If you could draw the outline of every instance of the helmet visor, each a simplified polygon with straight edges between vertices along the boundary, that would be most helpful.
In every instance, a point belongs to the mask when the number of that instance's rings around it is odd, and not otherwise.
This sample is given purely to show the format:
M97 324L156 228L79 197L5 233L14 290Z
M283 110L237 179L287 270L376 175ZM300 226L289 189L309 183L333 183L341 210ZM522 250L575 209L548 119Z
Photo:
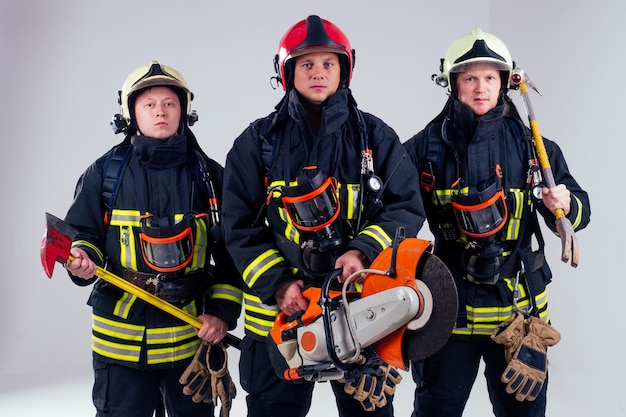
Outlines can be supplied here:
M458 73L472 70L475 67L479 65L489 64L493 66L495 70L502 71L510 71L511 69L510 65L506 63L496 59L492 58L480 57L473 60L462 63L454 66L450 68L450 73Z

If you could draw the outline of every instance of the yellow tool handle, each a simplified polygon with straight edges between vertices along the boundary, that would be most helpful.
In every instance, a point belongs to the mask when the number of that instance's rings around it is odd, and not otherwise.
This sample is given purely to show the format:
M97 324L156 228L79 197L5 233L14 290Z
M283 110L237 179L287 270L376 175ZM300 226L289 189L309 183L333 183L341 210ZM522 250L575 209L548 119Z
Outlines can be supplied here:
M556 185L552 172L549 159L537 121L535 118L531 103L527 96L528 92L527 86L523 77L520 84L520 92L528 113L529 119L529 123L535 147L540 164L546 183L549 188L555 187ZM562 208L557 208L554 213L557 220L566 216Z
M172 315L188 324L193 326L198 329L202 328L203 323L201 320L194 316L147 291L129 282L107 270L100 267L96 267L96 275L102 279L131 294L136 296L146 302ZM75 259L71 254L67 261L71 261Z

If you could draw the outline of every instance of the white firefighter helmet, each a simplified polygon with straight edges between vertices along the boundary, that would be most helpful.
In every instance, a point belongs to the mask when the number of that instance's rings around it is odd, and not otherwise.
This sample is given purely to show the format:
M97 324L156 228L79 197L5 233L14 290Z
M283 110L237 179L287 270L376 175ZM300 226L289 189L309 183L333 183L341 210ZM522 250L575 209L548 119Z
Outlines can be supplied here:
M136 69L129 74L124 83L121 91L118 92L119 96L118 101L121 107L122 115L115 115L111 123L116 134L126 130L128 126L132 125L133 103L137 93L142 90L149 87L162 86L173 88L179 95L181 102L181 107L185 113L181 115L181 121L186 121L190 126L198 119L191 111L191 102L195 96L190 90L187 83L180 73L172 67L158 63L155 59L151 62Z
M496 65L499 70L503 72L502 82L505 89L509 87L510 78L511 72L515 66L507 47L499 38L489 33L483 32L480 28L476 28L471 32L463 35L455 40L449 47L444 57L441 61L440 69L441 73L439 76L433 74L433 78L438 85L446 87L449 94L452 90L452 85L451 74L468 70L472 63L481 62L488 62Z

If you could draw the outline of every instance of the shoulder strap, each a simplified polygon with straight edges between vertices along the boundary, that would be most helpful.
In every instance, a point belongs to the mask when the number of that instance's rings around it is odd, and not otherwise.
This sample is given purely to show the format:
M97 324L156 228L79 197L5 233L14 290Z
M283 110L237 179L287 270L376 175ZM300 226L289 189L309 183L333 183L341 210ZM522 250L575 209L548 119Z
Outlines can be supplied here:
M267 116L262 122L261 130L260 134L261 144L262 159L266 178L269 179L269 173L274 163L274 159L278 141L278 130L274 129L273 134L269 137L265 136L269 132L275 118L272 116Z
M122 145L113 149L105 165L102 184L102 201L109 212L111 210L115 200L115 195L119 180L126 165L132 148L132 145Z
M421 152L422 158L420 165L423 171L419 173L420 177L420 186L425 191L430 192L434 189L436 176L438 175L441 163L443 147L443 142L430 135L430 129L432 129L432 125L428 125L424 133L426 137Z

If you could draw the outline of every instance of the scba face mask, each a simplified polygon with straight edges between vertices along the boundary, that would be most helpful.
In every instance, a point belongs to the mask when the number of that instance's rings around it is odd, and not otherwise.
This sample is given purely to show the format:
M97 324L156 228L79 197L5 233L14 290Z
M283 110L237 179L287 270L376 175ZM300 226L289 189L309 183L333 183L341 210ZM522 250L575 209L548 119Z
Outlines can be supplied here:
M146 264L156 271L164 273L170 273L177 272L188 266L192 259L194 254L194 241L193 224L195 219L199 217L206 216L206 214L195 215L193 214L186 214L182 220L173 225L169 225L168 219L156 219L150 215L142 218L142 223L141 232L139 235L143 257Z
M284 194L282 201L284 207L291 221L296 228L304 232L319 232L331 226L339 216L340 210L340 204L337 195L337 180L332 177L326 177L322 171L314 170L305 171L305 175L298 178L298 185L291 187L286 187L282 190Z
M481 239L487 238L495 234L503 228L508 218L508 212L503 189L498 183L495 183L484 190L468 195L454 195L451 200L454 213L459 226L469 237Z

